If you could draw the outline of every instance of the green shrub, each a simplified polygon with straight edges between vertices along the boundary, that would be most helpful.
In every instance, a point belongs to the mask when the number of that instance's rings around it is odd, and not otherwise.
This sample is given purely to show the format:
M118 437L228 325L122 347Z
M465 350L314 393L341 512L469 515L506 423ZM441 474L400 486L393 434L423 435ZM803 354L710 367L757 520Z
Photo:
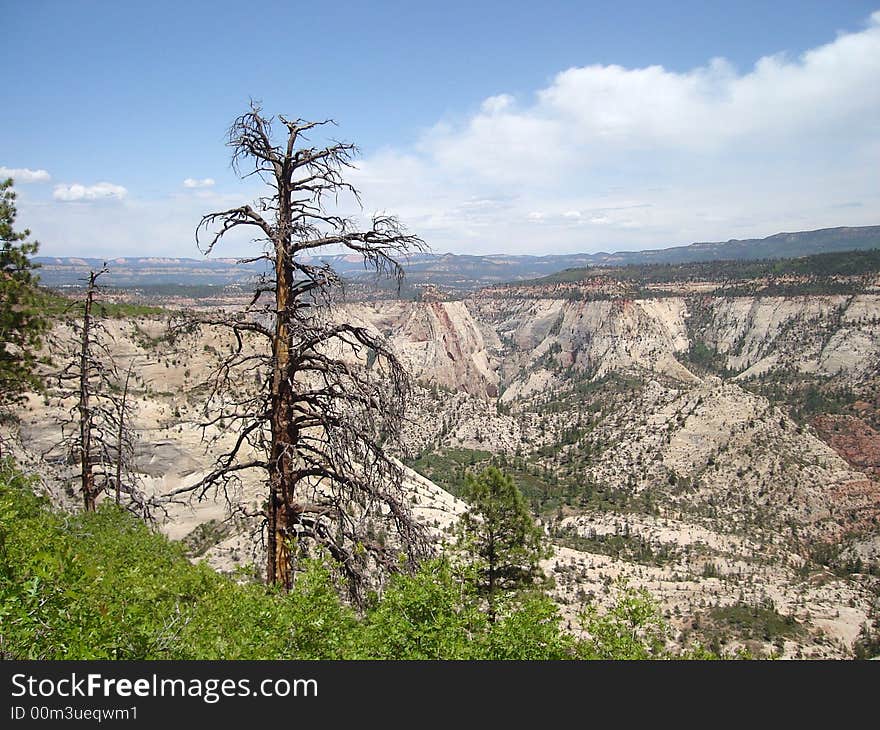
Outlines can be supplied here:
M661 656L663 630L656 606L644 592L625 591L619 604L608 614L589 613L587 624L591 639L580 643L565 631L556 605L538 590L499 603L495 624L489 622L471 570L453 567L445 558L428 562L414 575L395 575L362 617L338 598L343 592L329 560L307 560L290 593L283 594L256 583L240 584L202 564L191 564L181 544L172 542L114 504L105 501L95 513L71 514L52 508L46 499L34 495L32 481L17 472L9 461L0 461L0 658L39 659L483 659L650 658Z

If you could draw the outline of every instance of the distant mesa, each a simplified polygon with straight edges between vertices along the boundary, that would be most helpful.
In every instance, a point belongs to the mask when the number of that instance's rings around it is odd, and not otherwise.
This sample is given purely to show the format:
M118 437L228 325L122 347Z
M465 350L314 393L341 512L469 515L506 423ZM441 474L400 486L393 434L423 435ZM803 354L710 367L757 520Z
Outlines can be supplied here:
M778 233L762 239L729 240L725 242L700 242L662 249L537 256L500 254L478 256L447 253L414 253L401 257L408 281L415 285L428 282L451 289L472 290L491 284L531 280L573 268L636 265L650 263L680 264L719 261L738 261L801 257L815 254L880 248L880 226L830 228L811 231ZM188 285L223 285L249 282L266 269L267 262L261 261L241 264L234 258L115 257L108 278L109 285L132 287L172 283ZM41 279L46 286L62 286L76 284L85 269L103 264L104 259L77 257L38 257L34 260L42 265ZM309 262L325 262L333 267L344 277L355 278L365 275L362 258L355 254L341 254L336 256L306 257Z

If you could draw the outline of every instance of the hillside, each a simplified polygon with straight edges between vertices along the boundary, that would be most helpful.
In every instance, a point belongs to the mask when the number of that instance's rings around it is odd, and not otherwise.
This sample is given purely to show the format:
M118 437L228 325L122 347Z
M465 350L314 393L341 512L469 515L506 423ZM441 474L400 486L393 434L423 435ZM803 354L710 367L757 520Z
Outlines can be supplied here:
M483 288L486 296L539 296L547 294L575 299L595 299L681 296L696 293L710 293L731 296L819 294L855 294L878 287L880 280L880 248L866 250L823 253L798 258L766 259L752 261L730 260L688 263L661 263L571 268L541 278Z
M726 650L744 647L756 654L815 657L849 657L876 613L880 570L880 395L880 293L870 277L850 281L853 292L832 294L726 293L718 280L705 291L680 290L660 296L572 299L553 282L531 285L514 297L489 289L457 301L376 301L345 304L339 315L386 336L417 383L399 457L415 470L408 476L412 500L440 543L464 506L457 500L467 471L496 463L512 473L555 547L545 566L555 581L554 596L571 625L585 600L608 604L615 579L624 576L659 598L680 647L702 643ZM141 317L108 321L118 359L135 361L137 467L148 490L165 491L200 478L213 460L200 435L205 378L214 359L233 343L229 334L201 327L171 338L163 318ZM263 563L246 521L227 522L223 501L210 499L172 507L164 532L198 547L198 555L220 570L250 569ZM48 463L39 456L58 438L56 422L65 405L34 395L20 414L22 455L61 502L73 473L61 459ZM246 505L256 500L260 485L243 482L240 497ZM55 329L56 343L71 335L60 322ZM224 444L235 435L209 429Z

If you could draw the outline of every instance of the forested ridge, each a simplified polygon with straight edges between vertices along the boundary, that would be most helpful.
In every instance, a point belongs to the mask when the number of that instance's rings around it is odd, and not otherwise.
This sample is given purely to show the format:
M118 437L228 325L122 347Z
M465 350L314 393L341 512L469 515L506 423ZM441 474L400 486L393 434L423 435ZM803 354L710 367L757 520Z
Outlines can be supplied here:
M657 296L660 285L680 285L709 282L719 285L719 293L751 295L760 290L763 295L824 294L846 293L864 288L867 279L880 274L880 248L874 249L824 253L794 258L771 258L759 260L728 260L682 263L659 263L569 268L542 278L508 284L494 289L497 293L508 292L515 295L519 289L530 289L565 284L586 284L599 285L617 282L625 288L618 294L630 296L646 295Z

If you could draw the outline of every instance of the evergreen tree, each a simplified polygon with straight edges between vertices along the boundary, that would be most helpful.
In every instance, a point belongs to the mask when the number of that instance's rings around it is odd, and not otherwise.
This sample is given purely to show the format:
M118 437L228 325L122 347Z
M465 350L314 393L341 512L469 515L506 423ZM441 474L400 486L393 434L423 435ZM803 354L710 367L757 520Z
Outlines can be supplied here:
M7 405L20 399L24 390L40 388L40 380L35 370L44 332L48 323L40 311L35 268L29 257L38 250L38 242L29 240L30 230L18 232L14 229L16 210L12 178L0 181L0 270L0 404Z
M460 521L461 544L476 570L478 591L487 601L489 621L495 623L499 601L502 596L534 584L543 575L538 562L548 554L542 543L542 531L534 522L523 497L511 477L495 467L489 467L476 477L469 474L467 478L464 499L471 505Z

